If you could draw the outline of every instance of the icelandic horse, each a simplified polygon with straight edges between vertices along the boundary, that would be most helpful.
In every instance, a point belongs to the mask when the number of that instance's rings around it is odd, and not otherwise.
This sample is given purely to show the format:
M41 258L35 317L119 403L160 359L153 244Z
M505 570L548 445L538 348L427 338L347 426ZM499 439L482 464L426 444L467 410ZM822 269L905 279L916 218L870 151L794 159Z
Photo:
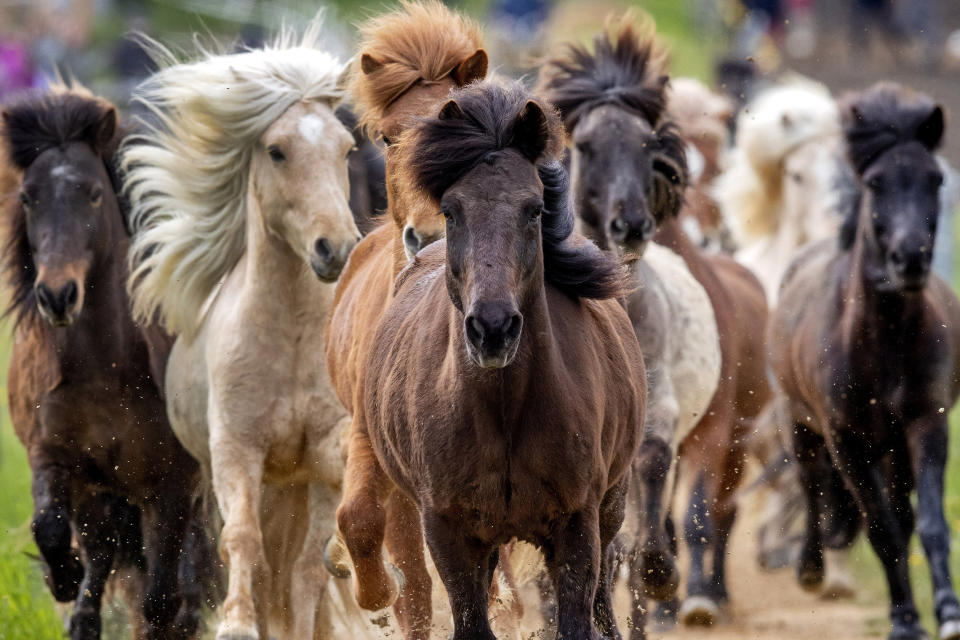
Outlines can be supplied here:
M425 119L392 147L387 164L403 167L445 220L446 239L423 249L398 277L393 300L378 326L368 353L361 402L355 409L344 495L337 517L357 578L358 600L383 601L387 576L380 554L386 516L384 505L391 493L401 492L419 507L424 536L451 603L455 640L494 639L487 614L489 594L500 546L518 538L542 549L558 599L558 638L618 637L611 599L612 542L621 525L630 467L641 437L646 387L642 355L627 314L617 299L628 285L621 264L576 234L561 162L564 132L558 114L530 95L520 83L498 84L487 80L455 91L434 117Z
M706 254L684 233L678 216L668 217L657 226L650 216L640 216L634 202L648 197L639 189L624 189L623 194L612 188L609 195L623 201L613 205L620 214L609 221L612 234L647 235L655 230L654 241L677 252L706 291L712 303L719 334L721 354L720 381L708 409L681 445L680 472L695 482L685 539L692 555L687 594L679 613L684 622L710 624L718 617L720 606L728 601L724 572L727 540L736 515L735 493L743 474L745 424L761 410L769 397L763 341L767 310L762 288L754 276L727 256ZM619 175L606 179L619 185L635 184L638 173L635 165L649 157L643 136L626 136L625 131L651 131L665 105L666 74L637 88L637 60L649 55L653 26L637 32L625 18L606 35L598 36L595 54L577 46L568 47L566 55L551 58L546 69L551 100L559 109L575 140L577 124L592 122L595 127L609 127L619 133L614 148L573 146L584 164L609 153L611 160L607 166ZM680 182L679 163L660 161L654 171L663 190ZM712 545L713 563L709 575L704 570L704 555ZM662 614L676 615L677 607L671 604ZM674 198L683 198L679 190L673 188ZM674 567L672 562L663 565L668 572ZM614 162L614 153L623 155ZM625 151L631 141L635 146Z
M595 40L593 53L578 47L564 61L554 58L545 69L540 85L546 99L569 105L569 85L574 82L582 96L601 96L607 88L595 71L614 58L623 63L616 91L606 104L568 115L566 121L571 158L571 175L575 208L582 232L601 248L620 256L628 263L634 287L626 299L626 307L642 350L646 367L648 395L643 438L633 470L627 506L627 523L622 534L629 571L631 638L644 638L646 599L671 600L679 587L679 575L665 522L674 491L675 464L678 448L705 412L718 386L721 358L717 325L709 296L678 255L652 241L658 225L678 215L687 181L684 144L672 122L664 118L662 56L650 33L639 32L626 20L619 28ZM624 108L645 114L638 118ZM632 54L618 58L618 53L627 50Z
M344 465L339 441L348 415L334 394L324 362L317 358L334 295L334 283L359 235L348 205L347 157L355 141L333 112L344 95L345 66L320 47L320 22L316 19L297 42L292 31L284 31L272 45L229 56L202 52L195 61L179 62L157 43L150 46L161 67L138 91L136 99L154 117L124 147L125 188L132 202L131 288L135 318L157 318L176 335L166 374L168 412L175 434L203 467L222 515L221 554L228 569L228 584L216 636L218 640L265 639L275 635L305 640L349 633L335 624L351 627L354 638L364 634L364 623L347 590L336 605L322 562L323 542L333 530Z
M8 381L9 406L14 430L25 447L31 471L34 506L32 529L50 591L58 602L75 602L68 629L72 640L100 638L102 595L116 568L132 568L134 583L145 569L144 584L131 584L130 592L143 589L143 599L131 613L137 637L156 639L196 637L199 628L204 582L212 573L195 554L204 540L188 540L192 500L200 479L198 466L171 433L163 402L162 379L171 340L150 322L134 323L125 290L128 237L116 155L117 148L125 135L113 105L77 85L55 84L48 92L27 95L2 106L0 174L5 241L4 269L12 295L6 313L16 318ZM192 549L183 558L193 580L177 583L183 547Z
M364 237L351 255L338 282L326 335L326 364L339 399L351 414L355 413L363 393L364 368L375 329L393 296L394 278L418 250L442 236L444 227L434 205L409 184L404 173L391 160L391 146L420 117L428 116L452 90L485 77L488 61L478 26L434 0L402 3L400 7L360 26L361 44L352 79L351 92L361 126L380 135L386 147L387 220ZM404 638L427 640L432 620L431 579L426 565L416 505L397 493L390 501L385 543L396 566L402 571L405 585L401 595L396 581L372 600L358 599L361 607L377 611L396 601L394 610ZM344 578L349 570L342 557L344 551L335 538L326 547L325 559L331 572Z
M835 239L819 242L802 251L788 268L770 324L770 362L776 381L788 399L795 452L806 500L806 533L797 569L801 587L816 588L824 579L821 501L832 473L839 472L864 515L868 539L884 568L889 589L892 640L919 640L927 637L913 599L909 574L908 547L915 525L930 567L939 639L960 639L960 609L949 571L950 532L943 511L944 474L948 449L947 412L960 396L960 303L948 284L930 272L943 175L934 155L944 132L943 109L926 96L892 83L882 83L842 101L842 116L848 156L857 176L858 200ZM917 489L917 521L909 494Z

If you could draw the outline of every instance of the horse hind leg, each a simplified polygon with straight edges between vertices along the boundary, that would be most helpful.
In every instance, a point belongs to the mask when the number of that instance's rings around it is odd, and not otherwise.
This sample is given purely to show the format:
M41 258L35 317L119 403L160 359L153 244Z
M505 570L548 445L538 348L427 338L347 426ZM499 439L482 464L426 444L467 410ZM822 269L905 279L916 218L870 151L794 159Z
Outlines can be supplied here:
M70 516L70 479L68 469L58 465L44 465L35 467L32 476L32 490L34 502L34 514L32 522L32 532L47 569L45 576L50 591L58 602L69 602L75 600L79 593L79 585L84 576L84 567L77 552L72 546L72 532Z
M291 606L293 613L293 640L312 640L316 637L335 637L326 600L329 576L323 567L323 543L337 506L337 492L321 483L312 483L309 487L309 509L307 531L302 547L294 563L291 578ZM349 621L345 620L344 631L350 632Z
M96 640L100 638L101 628L101 606L106 583L112 571L117 547L117 531L113 525L110 504L113 500L111 496L99 494L90 498L80 505L77 516L79 532L79 539L87 559L86 571L80 586L79 594L70 621L70 640Z

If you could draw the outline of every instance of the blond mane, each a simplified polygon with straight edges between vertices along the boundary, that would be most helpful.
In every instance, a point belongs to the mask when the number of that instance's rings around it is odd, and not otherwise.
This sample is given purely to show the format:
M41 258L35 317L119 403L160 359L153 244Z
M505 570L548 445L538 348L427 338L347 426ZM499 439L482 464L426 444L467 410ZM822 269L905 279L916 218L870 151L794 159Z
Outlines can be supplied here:
M131 223L134 234L130 255L131 271L129 282L135 319L142 322L157 318L168 331L192 337L198 327L204 302L244 253L246 240L247 191L252 152L261 136L290 106L302 101L338 102L345 95L339 82L344 65L319 47L320 21L318 17L297 42L294 31L284 29L272 45L238 54L218 55L202 49L196 62L178 62L175 56L156 42L146 41L161 69L139 88L135 98L151 115L142 123L146 132L132 137L122 148L122 166L125 172L125 190L132 204Z
M375 128L383 110L419 80L434 82L446 77L462 62L482 47L482 35L478 25L452 11L438 0L426 0L418 2L403 0L399 9L374 18L359 27L360 37L359 51L383 65L367 75L361 71L362 57L357 55L350 90L361 126L367 129Z
M766 90L749 103L738 117L735 147L729 156L729 164L715 182L713 193L726 219L734 225L734 231L746 243L774 234L779 229L782 200L782 163L788 155L806 143L818 140L829 141L841 135L838 106L824 86L805 80L796 80L790 83Z

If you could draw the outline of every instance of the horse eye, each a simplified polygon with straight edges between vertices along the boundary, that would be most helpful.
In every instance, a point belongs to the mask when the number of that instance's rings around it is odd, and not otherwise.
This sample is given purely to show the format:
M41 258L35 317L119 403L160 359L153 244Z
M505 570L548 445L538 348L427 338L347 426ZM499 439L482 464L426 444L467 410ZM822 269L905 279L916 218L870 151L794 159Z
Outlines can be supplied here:
M391 141L386 135L382 136L381 137L384 145L387 147L391 146L392 142Z
M944 181L943 175L939 173L935 173L930 175L929 179L930 187L937 188L941 187Z
M26 209L28 209L30 205L30 200L26 193L21 192L19 195L19 199L22 206Z
M350 154L356 151L358 151L358 147L355 145L350 147L347 151L345 155L345 157L349 157Z
M874 176L867 181L867 187L874 191L877 191L881 189L883 185L883 179L879 176Z
M589 155L591 151L591 148L588 142L580 142L576 144L576 148L578 152L584 155Z
M531 220L535 220L541 216L543 212L543 205L536 205L530 209L529 213Z
M274 163L278 163L283 162L286 158L285 154L276 146L270 146L267 150L268 154L270 158Z
M448 222L452 220L452 212L447 208L442 208L440 212L440 213L445 219Z
M791 172L790 177L794 182L798 184L802 184L803 182L803 177L801 174L797 173L792 173Z
M90 201L93 206L98 206L102 203L103 192L101 187L95 186L91 192Z

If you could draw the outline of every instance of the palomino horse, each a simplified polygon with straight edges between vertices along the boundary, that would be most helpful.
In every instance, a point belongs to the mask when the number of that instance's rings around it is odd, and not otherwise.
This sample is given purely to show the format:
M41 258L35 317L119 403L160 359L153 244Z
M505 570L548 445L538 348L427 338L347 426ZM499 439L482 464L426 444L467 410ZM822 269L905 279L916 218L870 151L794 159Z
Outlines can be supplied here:
M714 181L725 164L730 135L729 131L734 105L726 96L714 92L701 82L689 77L672 78L667 88L667 117L676 124L680 137L684 140L688 170L688 187L684 195L688 205L682 209L684 228L695 243L713 250L733 252L736 240L711 191Z
M881 84L851 98L842 109L849 156L859 180L860 205L844 228L839 241L823 241L802 252L787 270L777 309L771 320L771 363L776 377L791 404L796 454L807 502L807 534L797 573L802 585L815 588L823 578L819 499L832 464L841 473L865 515L868 537L885 570L891 599L892 640L926 639L913 599L909 576L908 545L915 524L910 492L917 488L918 532L930 567L940 639L960 639L960 607L952 585L948 562L950 534L942 506L948 429L946 413L960 393L960 303L947 284L929 272L938 215L938 192L943 177L933 154L941 139L944 125L942 109L926 97L894 84Z
M648 397L644 435L637 458L628 503L627 548L630 576L632 637L643 637L646 595L661 601L674 598L680 580L664 525L673 493L674 461L679 445L702 417L717 388L721 356L716 322L708 294L690 273L682 259L667 248L650 243L658 224L678 215L687 176L683 145L673 126L663 121L661 55L647 39L629 59L632 76L612 103L568 119L575 207L583 232L601 248L617 252L628 261L636 286L625 303L643 352L647 371ZM600 91L594 71L598 59L614 57L613 45L607 38L598 40L593 54L578 48L579 59L592 61L591 65L566 66L560 74L549 73L560 67L552 65L543 81L547 99L576 77L581 86ZM632 103L650 118L621 117L617 104ZM639 44L629 25L621 35ZM629 164L630 171L618 170Z
M734 257L757 274L771 303L775 303L779 285L785 270L798 248L809 242L835 236L841 222L839 192L836 187L843 162L842 133L836 103L824 87L807 80L796 80L761 92L739 115L734 149L729 156L727 167L717 180L713 190L724 216L733 224L739 248Z
M692 558L688 597L680 614L689 622L711 622L727 597L724 574L726 542L737 511L734 497L743 465L744 422L760 411L770 393L765 376L763 339L767 313L762 288L750 272L723 255L704 255L684 233L676 216L664 219L658 229L647 202L676 200L665 211L679 208L682 195L677 185L682 182L682 155L664 153L664 131L654 131L667 102L663 91L668 78L646 73L646 65L658 66L656 59L651 61L652 27L634 28L628 16L596 39L594 54L575 46L549 62L545 72L549 98L559 108L576 142L578 125L585 132L611 130L617 135L605 137L606 146L584 139L575 148L585 166L599 161L609 170L609 177L585 184L585 199L607 197L616 214L609 222L611 236L650 238L656 230L656 241L677 251L710 297L719 331L721 354L720 383L707 410L681 447L681 471L701 480L703 498L697 506L699 526L689 528L687 539ZM706 511L715 522L712 575L704 575L703 555L711 542L705 531ZM652 166L643 170L638 165L650 163L653 152ZM640 184L638 175L650 182ZM609 182L609 189L599 190Z
M610 546L621 524L629 470L641 437L646 386L642 356L626 312L615 299L626 284L621 266L591 244L572 235L574 219L566 194L544 191L567 183L559 160L564 140L559 116L533 99L518 82L506 86L484 81L454 92L435 118L426 119L390 150L446 219L446 239L422 251L399 277L394 299L378 327L368 356L362 401L356 408L343 498L337 517L357 575L358 600L380 601L388 578L381 557L385 500L397 487L419 506L427 544L449 596L457 640L494 638L486 611L499 546L517 537L542 548L558 598L558 638L579 638L618 637L610 596Z
M347 414L334 395L324 363L317 359L333 297L333 284L359 236L347 203L347 157L354 139L333 113L342 95L342 64L318 48L320 23L313 23L297 46L288 32L274 46L229 56L206 55L196 62L178 64L158 46L154 47L164 66L141 89L138 99L159 121L124 149L133 225L138 231L131 253L134 312L139 319L158 315L169 330L179 334L170 357L166 382L169 415L176 434L210 476L223 519L221 552L229 568L228 591L217 633L218 639L269 638L268 632L302 640L330 636L322 542L332 531L343 471L340 438Z
M395 276L421 247L443 235L443 222L432 203L424 199L390 160L389 146L419 117L430 115L452 89L484 77L488 65L477 26L435 1L403 4L401 8L371 20L360 28L363 37L358 64L352 80L352 92L361 123L382 135L387 146L387 188L389 220L365 237L350 257L339 282L327 331L326 356L332 382L343 405L353 414L360 401L365 362L375 328L392 298ZM399 625L407 638L428 638L432 616L431 580L426 567L416 506L398 493L389 506L391 524L387 527L386 544L394 561L404 573L405 588L395 607ZM359 605L376 611L390 602L360 600ZM340 576L344 572L335 568L331 550L328 565ZM398 596L395 588L387 599Z
M5 268L13 296L7 313L15 314L17 320L9 376L10 411L16 433L25 446L32 471L34 506L33 532L46 568L48 585L58 602L76 600L69 631L74 640L100 638L100 607L106 583L117 565L143 566L146 552L147 585L142 614L133 610L134 620L145 615L147 638L191 637L196 634L201 605L197 582L178 590L177 571L199 475L196 463L177 442L168 426L160 383L170 344L168 337L148 324L135 325L130 315L125 287L127 237L114 155L122 136L114 107L80 87L55 86L49 93L26 97L3 108L3 184L6 243ZM73 537L81 544L84 562L72 546Z

